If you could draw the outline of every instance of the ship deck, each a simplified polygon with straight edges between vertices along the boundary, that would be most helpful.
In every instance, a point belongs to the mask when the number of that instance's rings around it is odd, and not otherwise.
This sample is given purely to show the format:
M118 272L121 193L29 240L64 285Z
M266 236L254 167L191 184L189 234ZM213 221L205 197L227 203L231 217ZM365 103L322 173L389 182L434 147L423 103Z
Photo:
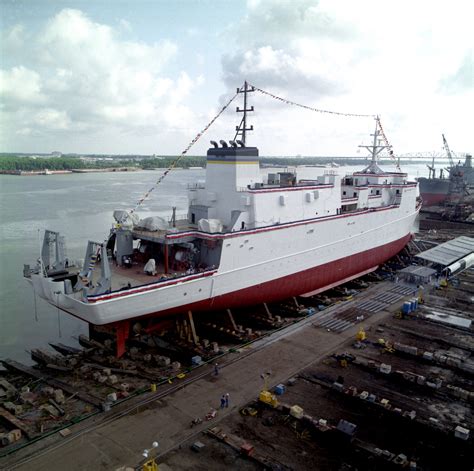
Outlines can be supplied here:
M128 268L119 266L111 263L111 291L116 291L145 285L151 283L168 279L172 279L186 274L186 271L171 270L166 275L164 267L162 264L156 264L156 275L148 275L144 273L144 263L138 263L134 262L132 266ZM96 284L100 277L100 270L94 271L93 283Z

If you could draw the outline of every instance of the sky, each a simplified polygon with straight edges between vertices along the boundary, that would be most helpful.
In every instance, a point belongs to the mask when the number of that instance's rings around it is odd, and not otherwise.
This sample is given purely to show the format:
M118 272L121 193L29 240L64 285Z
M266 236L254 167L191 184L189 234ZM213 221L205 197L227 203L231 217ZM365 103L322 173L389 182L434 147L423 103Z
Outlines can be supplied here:
M471 115L474 102L472 20L473 8L468 0L435 1L413 0L157 0L108 0L82 1L48 0L0 0L0 152L132 154L179 155L245 81L273 94L313 108L368 115L379 114L395 154L442 150L441 133L445 134L452 150L472 153L474 146ZM259 147L261 156L357 155L359 144L367 143L374 126L373 118L325 114L294 107L254 91L248 98L256 110L248 116L255 129L248 136L248 144ZM233 139L240 117L235 112L239 96L189 151L192 156L205 154L210 140Z

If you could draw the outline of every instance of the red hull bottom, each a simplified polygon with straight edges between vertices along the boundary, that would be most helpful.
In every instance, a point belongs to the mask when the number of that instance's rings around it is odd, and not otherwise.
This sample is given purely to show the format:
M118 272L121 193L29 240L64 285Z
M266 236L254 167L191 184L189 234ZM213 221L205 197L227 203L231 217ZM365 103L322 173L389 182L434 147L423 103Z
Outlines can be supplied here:
M311 292L316 290L323 291L325 287L329 288L337 285L344 280L360 273L366 272L383 263L401 251L413 236L408 234L404 237L391 243L344 258L284 277L206 300L151 314L146 317L184 313L190 310L194 312L200 311L215 310L255 305L267 302L274 302Z
M343 283L348 280L369 272L395 255L402 250L411 238L411 233L398 240L382 246L362 252L291 275L236 291L210 299L147 315L147 319L164 317L184 313L190 311L194 312L216 310L239 307L243 307L270 302L280 301L291 297L313 292L320 292ZM117 356L120 357L125 351L125 344L131 323L139 318L114 323L109 327L113 327L116 333L117 345Z
M440 205L446 201L447 201L449 195L445 194L427 193L422 193L421 195L423 202L423 206L426 207L431 206Z

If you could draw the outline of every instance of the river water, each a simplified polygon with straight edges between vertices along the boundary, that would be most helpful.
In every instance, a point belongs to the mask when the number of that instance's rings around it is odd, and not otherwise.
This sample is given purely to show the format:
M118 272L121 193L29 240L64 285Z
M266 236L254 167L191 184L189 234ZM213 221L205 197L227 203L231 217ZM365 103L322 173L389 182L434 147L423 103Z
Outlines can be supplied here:
M66 237L67 257L72 260L84 258L87 240L102 241L106 237L113 222L112 212L116 209L130 209L146 190L150 188L162 172L151 171L29 176L18 176L0 175L0 358L13 358L19 361L29 362L28 349L48 346L47 342L58 341L74 346L79 333L87 333L87 324L56 309L33 295L31 287L22 277L23 263L34 265L39 256L44 229L56 230ZM177 170L170 173L160 186L141 207L137 214L144 217L154 214L168 218L171 213L170 208L176 205L178 215L187 213L187 184L205 179L205 170ZM428 173L424 164L410 164L402 168L412 177L424 176ZM313 172L321 174L325 169L305 169L304 178ZM343 174L363 166L334 169Z

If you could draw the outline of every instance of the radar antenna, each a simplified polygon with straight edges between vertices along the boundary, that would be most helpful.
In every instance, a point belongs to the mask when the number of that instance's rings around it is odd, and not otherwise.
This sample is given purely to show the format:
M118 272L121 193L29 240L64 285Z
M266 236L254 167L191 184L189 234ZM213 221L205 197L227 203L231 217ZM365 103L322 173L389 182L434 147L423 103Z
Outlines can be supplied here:
M373 173L375 174L382 173L382 170L378 167L377 162L377 155L385 149L391 147L388 145L381 145L384 136L380 125L379 119L378 115L375 119L376 123L374 134L370 134L373 136L373 143L371 146L367 145L360 145L359 147L365 149L369 151L371 155L371 161L369 165L363 172L366 173Z
M247 109L247 94L255 91L255 87L249 85L245 80L243 88L237 88L237 94L244 93L244 106L241 110L238 106L235 112L244 114L240 123L236 128L236 133L233 141L236 141L239 136L241 137L240 141L242 142L244 147L246 144L246 131L253 131L253 125L247 128L247 112L254 112L254 105Z

